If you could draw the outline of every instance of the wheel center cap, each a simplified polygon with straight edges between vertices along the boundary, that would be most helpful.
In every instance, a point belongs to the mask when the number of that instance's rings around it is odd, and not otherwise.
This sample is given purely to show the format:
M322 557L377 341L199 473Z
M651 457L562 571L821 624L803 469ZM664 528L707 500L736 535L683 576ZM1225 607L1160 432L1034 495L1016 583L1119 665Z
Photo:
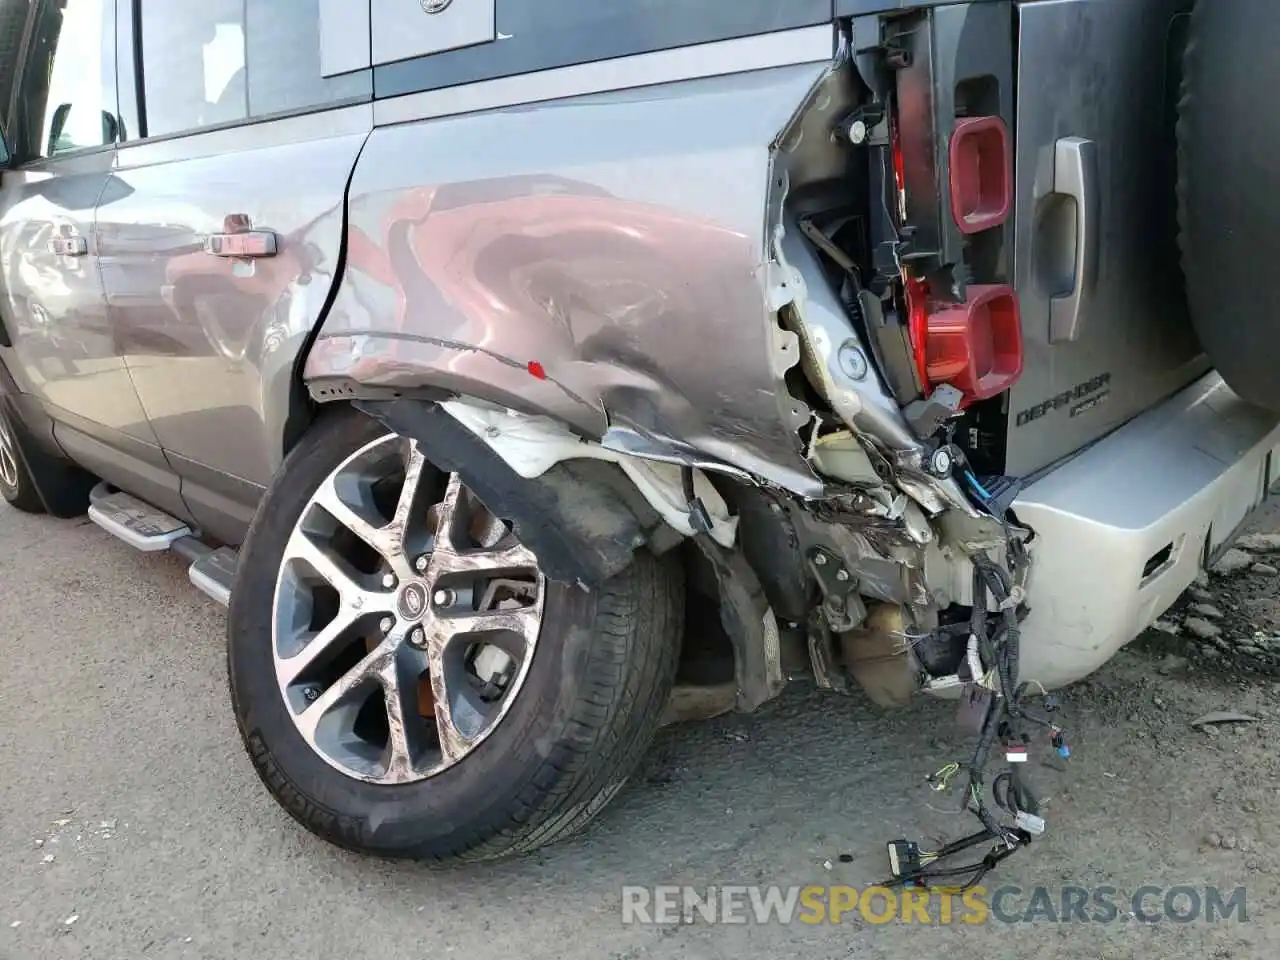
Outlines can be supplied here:
M402 617L407 620L415 620L420 619L426 610L428 603L428 593L425 585L417 582L412 582L403 586L398 599L398 608Z

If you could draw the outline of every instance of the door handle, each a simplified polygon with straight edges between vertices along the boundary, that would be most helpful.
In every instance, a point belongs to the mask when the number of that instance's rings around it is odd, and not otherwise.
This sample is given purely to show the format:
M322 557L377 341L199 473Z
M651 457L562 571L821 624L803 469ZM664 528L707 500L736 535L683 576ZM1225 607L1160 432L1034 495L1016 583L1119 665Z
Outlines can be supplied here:
M48 244L50 252L58 256L64 256L75 257L87 255L88 251L88 245L86 237L74 235L70 236L62 236L51 239Z
M1050 343L1075 342L1080 336L1091 297L1097 283L1099 234L1101 229L1097 150L1096 142L1084 138L1066 137L1055 143L1054 193L1073 199L1076 211L1075 251L1072 288L1065 294L1050 299Z
M276 255L278 246L276 234L271 231L244 231L212 234L206 238L204 249L206 253L216 257L244 259L272 257Z

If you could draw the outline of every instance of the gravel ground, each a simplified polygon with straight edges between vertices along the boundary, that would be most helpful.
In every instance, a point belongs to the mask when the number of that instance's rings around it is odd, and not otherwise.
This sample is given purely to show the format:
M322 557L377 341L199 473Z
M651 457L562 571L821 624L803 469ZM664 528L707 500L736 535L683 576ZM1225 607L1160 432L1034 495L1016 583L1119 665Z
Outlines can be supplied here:
M971 821L939 810L922 777L970 748L951 732L951 707L927 701L899 713L797 687L754 717L733 717L664 731L639 776L587 835L517 863L439 870L363 859L331 849L303 832L271 803L241 752L225 696L221 611L192 591L176 558L138 555L87 523L55 522L0 509L0 644L0 956L7 960L261 957L504 958L912 958L952 948L987 957L1243 958L1276 956L1280 945L1280 875L1269 855L1280 841L1280 771L1273 743L1280 720L1280 689L1270 648L1280 622L1280 576L1253 565L1279 562L1262 543L1237 574L1212 578L1203 595L1182 601L1215 605L1222 616L1178 608L1165 633L1151 632L1093 678L1064 692L1063 722L1072 730L1073 759L1031 766L1051 819L1046 839L1004 864L987 886L1111 885L1128 892L1143 884L1247 887L1247 921L1141 924L1122 915L1113 923L870 924L849 914L843 924L623 926L620 888L627 884L867 884L883 876L883 842L910 835L932 844L971 831ZM1255 721L1198 729L1190 721L1215 709L1243 711ZM1195 618L1222 632L1204 643L1188 633Z

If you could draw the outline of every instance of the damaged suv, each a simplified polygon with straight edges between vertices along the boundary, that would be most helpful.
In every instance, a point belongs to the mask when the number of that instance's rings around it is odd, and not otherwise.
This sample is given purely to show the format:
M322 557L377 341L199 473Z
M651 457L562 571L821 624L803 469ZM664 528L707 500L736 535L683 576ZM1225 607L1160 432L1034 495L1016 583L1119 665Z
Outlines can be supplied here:
M1016 761L1039 734L1068 750L1040 694L1088 675L1162 613L1229 540L1280 475L1280 398L1230 338L1223 279L1259 261L1223 245L1241 205L1204 206L1236 161L1203 148L1240 68L1246 9L1279 20L1263 3L1106 0L686 0L602 5L564 0L2 0L6 160L0 187L0 490L17 509L91 519L140 550L180 553L196 586L227 605L230 696L249 755L267 787L296 819L333 843L386 855L481 858L532 849L586 824L626 782L677 691L700 690L704 709L754 710L799 677L896 706L922 693L963 698L978 742L964 794L997 858L1044 828L1015 763L986 786L987 758ZM891 846L896 877L925 876L918 849Z

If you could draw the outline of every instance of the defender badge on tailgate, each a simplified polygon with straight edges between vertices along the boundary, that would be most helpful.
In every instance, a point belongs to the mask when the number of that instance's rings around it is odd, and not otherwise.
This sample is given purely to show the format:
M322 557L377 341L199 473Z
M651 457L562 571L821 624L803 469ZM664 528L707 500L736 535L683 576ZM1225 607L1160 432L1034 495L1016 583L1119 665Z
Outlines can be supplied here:
M1074 417L1103 403L1109 394L1110 373L1102 373L1018 413L1016 419L1016 426L1020 427L1039 419L1051 412L1064 407L1071 407L1070 415Z

